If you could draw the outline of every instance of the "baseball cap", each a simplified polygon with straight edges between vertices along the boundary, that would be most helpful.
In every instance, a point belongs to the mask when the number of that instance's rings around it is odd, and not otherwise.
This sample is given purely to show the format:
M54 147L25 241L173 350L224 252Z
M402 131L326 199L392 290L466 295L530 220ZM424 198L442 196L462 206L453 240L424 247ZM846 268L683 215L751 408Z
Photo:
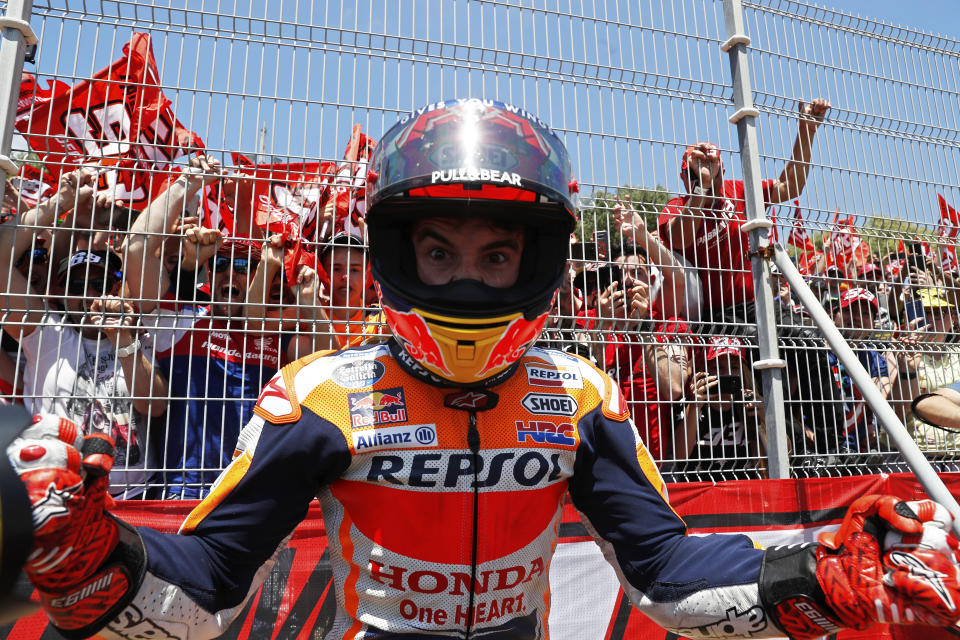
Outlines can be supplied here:
M87 264L90 268L97 267L103 269L107 274L117 278L122 278L122 264L120 258L108 251L93 251L81 250L60 261L57 272L58 279L63 279L69 271L76 270L85 271Z
M939 288L925 288L917 291L917 297L921 302L922 306L926 308L951 308L955 306L946 298L945 291Z
M863 277L878 278L882 278L882 270L876 263L872 262L868 262L861 267L860 275Z
M234 258L245 258L255 263L259 263L262 254L261 243L258 241L237 238L223 241L217 248L215 255L219 257Z
M839 308L843 309L848 307L855 302L869 302L875 309L879 309L879 304L875 294L865 288L859 287L849 289L842 294L839 301Z
M829 265L824 271L824 275L828 277L844 277L844 272L840 267L836 265Z
M340 246L351 247L361 249L366 249L366 244L361 237L349 232L343 231L334 235L328 243L323 248L320 256L324 256L336 246Z
M744 358L742 341L738 338L725 336L715 336L708 339L705 351L704 360L709 361L724 355L737 357L742 359Z

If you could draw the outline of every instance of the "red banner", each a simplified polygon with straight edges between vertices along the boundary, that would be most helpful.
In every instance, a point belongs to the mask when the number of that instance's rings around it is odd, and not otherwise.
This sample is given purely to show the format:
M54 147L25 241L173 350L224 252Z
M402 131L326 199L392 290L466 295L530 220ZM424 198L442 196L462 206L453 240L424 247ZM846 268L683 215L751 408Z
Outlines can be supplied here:
M908 500L923 499L924 493L911 474L896 474L842 478L669 484L670 502L687 523L691 533L746 533L764 546L814 541L818 532L837 527L847 507L858 497L872 493L892 494ZM570 504L564 511L556 553L551 568L551 637L557 640L649 640L683 640L659 628L627 602L611 567L607 564ZM325 556L327 543L319 506L314 503L265 583L244 608L223 639L282 638L293 640L323 637L330 626L336 606L329 561ZM196 502L121 502L114 511L122 519L137 525L147 525L174 533ZM33 640L45 638L46 620L41 612L0 629L0 637ZM875 627L865 632L850 631L839 634L840 640L890 639L887 629ZM953 494L960 495L960 474L941 474Z
M202 141L177 120L170 108L171 103L159 88L159 75L149 35L135 32L129 43L123 47L123 56L88 80L83 80L72 87L58 80L48 82L44 88L31 74L24 74L21 83L15 126L35 152L41 156L48 170L57 176L64 170L70 170L82 163L100 165L98 189L110 191L114 198L135 209L142 209L165 188L178 170L174 163L194 148L202 148Z

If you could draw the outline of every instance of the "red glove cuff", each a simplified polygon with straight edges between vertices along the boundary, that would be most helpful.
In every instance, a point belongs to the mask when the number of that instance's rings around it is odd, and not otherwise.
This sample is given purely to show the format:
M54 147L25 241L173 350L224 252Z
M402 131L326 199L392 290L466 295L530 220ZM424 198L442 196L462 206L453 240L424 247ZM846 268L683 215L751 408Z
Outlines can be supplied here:
M85 638L95 634L120 613L138 590L146 571L146 561L145 548L137 530L122 521L108 514L119 535L119 540L109 557L97 570L76 584L66 588L59 588L55 594L38 588L41 602L50 620L62 635L69 640Z

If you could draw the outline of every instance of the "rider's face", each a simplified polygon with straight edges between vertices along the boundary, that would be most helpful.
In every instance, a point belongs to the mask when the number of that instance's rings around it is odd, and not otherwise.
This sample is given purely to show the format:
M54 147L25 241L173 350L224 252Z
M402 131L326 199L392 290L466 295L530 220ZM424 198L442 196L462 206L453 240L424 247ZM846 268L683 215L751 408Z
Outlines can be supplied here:
M517 282L524 244L524 234L522 230L502 227L485 220L476 218L461 219L429 218L416 222L411 233L416 259L418 275L426 285L440 285L463 279L477 280L493 287L504 288Z

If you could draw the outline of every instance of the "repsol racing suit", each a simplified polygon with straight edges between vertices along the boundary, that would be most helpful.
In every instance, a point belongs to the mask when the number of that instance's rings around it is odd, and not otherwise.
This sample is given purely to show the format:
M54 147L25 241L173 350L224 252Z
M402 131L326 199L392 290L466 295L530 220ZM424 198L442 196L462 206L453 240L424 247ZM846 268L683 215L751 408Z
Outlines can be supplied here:
M327 638L546 638L549 603L548 572L566 492L617 574L631 602L664 627L695 638L731 611L748 612L725 627L726 638L781 635L760 604L757 589L763 554L747 536L687 536L684 523L666 501L663 483L636 430L616 383L584 359L558 351L532 348L506 380L486 390L458 390L439 386L393 341L382 345L349 349L328 356L312 355L285 367L262 391L253 418L240 435L239 454L174 536L140 528L147 552L147 575L130 604L103 632L105 636L130 637L147 622L182 640L213 637L225 630L272 567L272 560L317 496L323 508L338 608Z

